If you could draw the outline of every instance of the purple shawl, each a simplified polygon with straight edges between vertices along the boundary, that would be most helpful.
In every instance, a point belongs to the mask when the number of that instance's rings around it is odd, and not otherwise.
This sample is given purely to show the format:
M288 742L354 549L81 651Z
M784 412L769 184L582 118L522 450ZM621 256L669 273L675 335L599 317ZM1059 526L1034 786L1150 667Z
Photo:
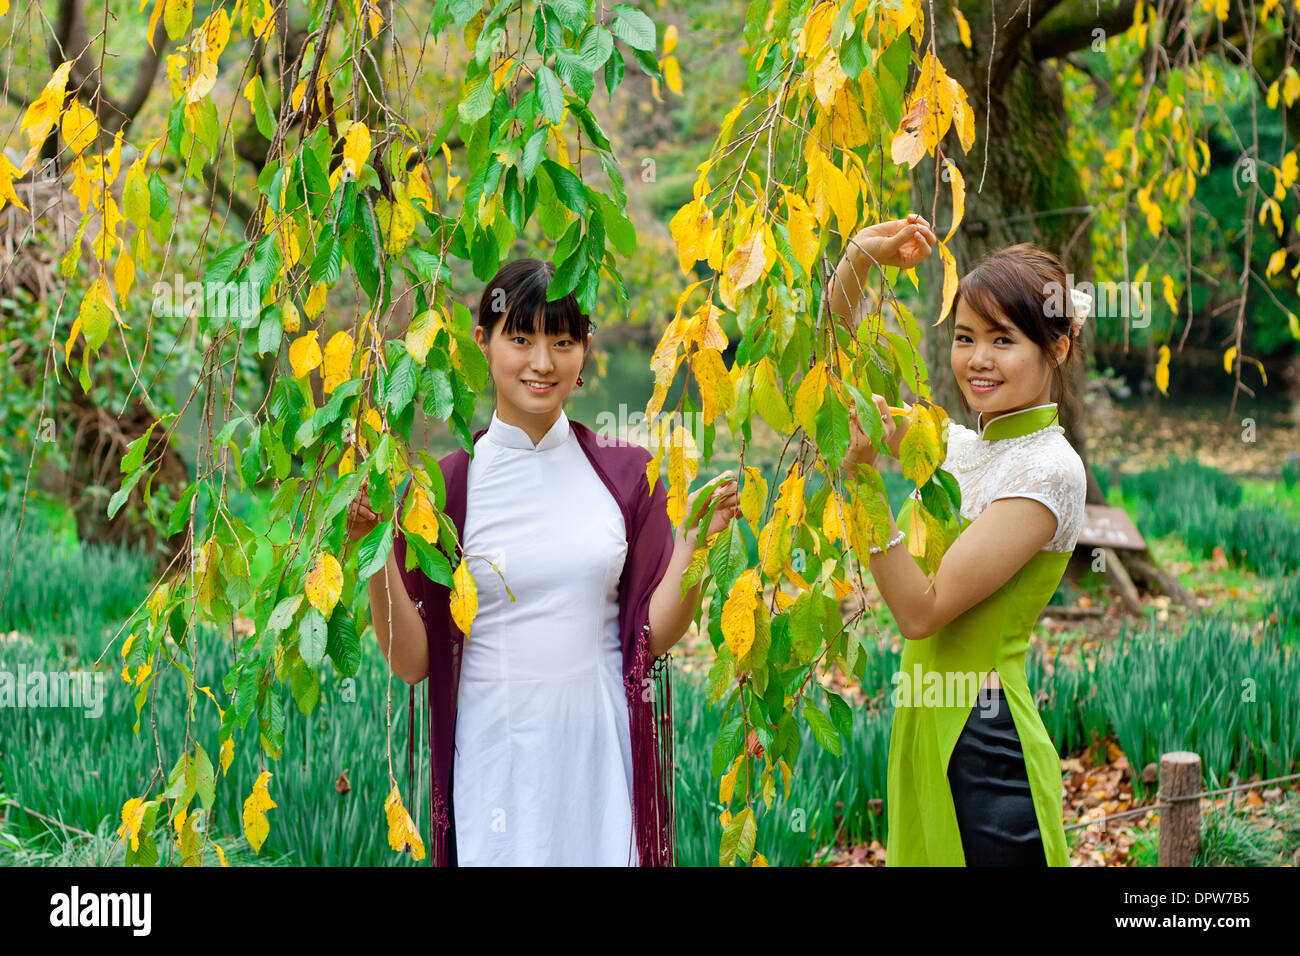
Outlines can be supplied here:
M675 835L671 705L668 656L648 657L649 601L670 563L675 535L667 514L667 492L660 480L650 494L645 468L652 455L640 445L596 435L589 427L570 419L570 427L593 468L618 503L627 529L628 549L619 585L619 626L625 694L627 698L633 767L633 822L639 864L643 866L667 866L675 864ZM450 589L431 580L418 566L405 570L407 544L399 521L393 547L406 590L424 621L428 644L429 669L428 692L431 769L429 865L455 866L455 833L450 789L463 635L450 616ZM463 541L469 454L460 448L439 460L446 490L445 512ZM414 720L415 686L411 686L408 773L413 769L415 739ZM482 428L473 437L475 444L487 430Z

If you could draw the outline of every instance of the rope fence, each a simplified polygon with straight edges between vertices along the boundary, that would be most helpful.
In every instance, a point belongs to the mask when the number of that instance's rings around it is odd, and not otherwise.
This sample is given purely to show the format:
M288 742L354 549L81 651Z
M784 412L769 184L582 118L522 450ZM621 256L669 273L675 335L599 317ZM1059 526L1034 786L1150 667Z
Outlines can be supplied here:
M1159 785L1154 803L1118 813L1104 814L1095 819L1072 823L1063 828L1068 831L1096 826L1106 827L1109 823L1162 810L1159 832L1159 866L1189 866L1199 848L1201 823L1200 798L1257 789L1267 785L1300 780L1300 773L1245 783L1209 791L1199 790L1201 764L1199 756L1189 752L1170 752L1161 757Z

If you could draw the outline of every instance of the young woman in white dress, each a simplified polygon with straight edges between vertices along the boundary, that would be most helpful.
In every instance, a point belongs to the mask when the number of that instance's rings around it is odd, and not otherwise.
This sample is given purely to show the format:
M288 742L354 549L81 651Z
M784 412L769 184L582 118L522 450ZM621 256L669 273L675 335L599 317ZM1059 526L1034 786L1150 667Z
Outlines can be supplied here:
M581 380L593 333L572 294L548 303L545 294L555 270L551 262L522 258L505 265L485 288L473 333L488 362L497 400L490 424L478 439L468 466L463 550L477 586L478 608L461 654L452 781L456 865L635 865L638 861L633 832L633 769L620 640L619 587L631 533L611 492L598 476L562 406ZM429 675L429 661L421 619L402 587L385 588L382 571L370 579L371 608L377 636L395 674L411 684ZM681 595L681 581L695 547L699 527L675 529L671 560L649 603L649 655L662 656L684 635L698 607L699 586ZM736 482L726 475L690 496L688 511L700 494L715 496L718 502L707 535L723 529L739 509ZM364 535L376 518L363 494L356 503L354 538ZM399 581L395 555L389 559L389 582Z

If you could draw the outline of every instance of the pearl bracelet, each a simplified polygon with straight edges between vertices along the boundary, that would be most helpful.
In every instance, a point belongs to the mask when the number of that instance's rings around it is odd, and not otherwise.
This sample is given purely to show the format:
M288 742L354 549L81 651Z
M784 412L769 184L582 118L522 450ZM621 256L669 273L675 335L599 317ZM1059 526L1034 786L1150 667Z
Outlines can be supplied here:
M883 553L902 541L904 537L904 531L898 530L896 534L887 544L884 548L873 546L869 549L871 554Z

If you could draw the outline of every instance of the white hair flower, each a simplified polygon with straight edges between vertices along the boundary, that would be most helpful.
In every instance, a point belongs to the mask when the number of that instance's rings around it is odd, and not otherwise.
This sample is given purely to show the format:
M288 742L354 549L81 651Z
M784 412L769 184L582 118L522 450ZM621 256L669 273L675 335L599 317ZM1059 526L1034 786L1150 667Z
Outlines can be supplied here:
M1083 324L1092 311L1093 298L1089 293L1073 287L1070 291L1073 315L1071 322L1074 335L1079 333Z

